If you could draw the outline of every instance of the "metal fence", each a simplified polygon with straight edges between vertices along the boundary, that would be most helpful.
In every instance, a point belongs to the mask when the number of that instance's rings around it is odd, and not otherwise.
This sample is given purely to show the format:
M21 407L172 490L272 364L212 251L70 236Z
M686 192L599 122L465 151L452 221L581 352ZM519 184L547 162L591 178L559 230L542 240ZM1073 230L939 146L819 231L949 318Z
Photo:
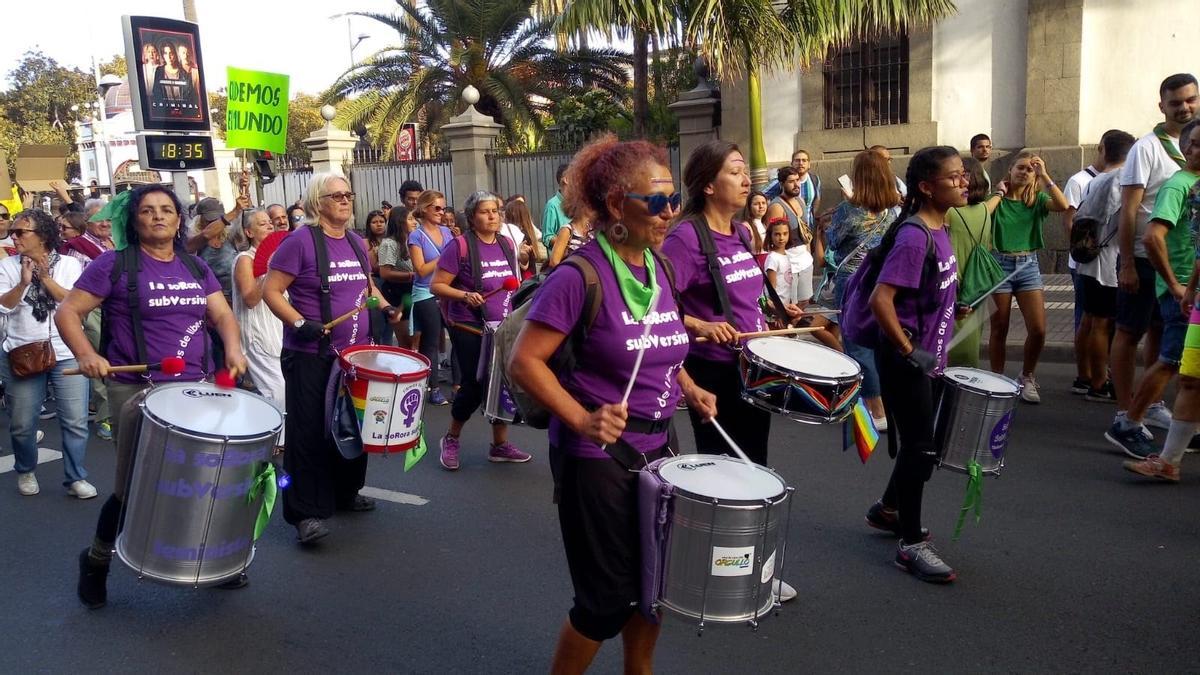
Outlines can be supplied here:
M448 204L455 204L452 186L453 176L451 162L447 159L408 162L391 162L371 164L352 164L345 166L355 194L355 212L356 227L365 228L365 215L372 210L379 209L381 204L385 200L395 205L400 204L399 187L405 180L416 180L425 189L435 190L445 194Z
M264 204L268 205L277 203L287 206L303 198L304 193L313 174L312 169L301 169L299 170L287 170L278 172L274 181L263 186Z

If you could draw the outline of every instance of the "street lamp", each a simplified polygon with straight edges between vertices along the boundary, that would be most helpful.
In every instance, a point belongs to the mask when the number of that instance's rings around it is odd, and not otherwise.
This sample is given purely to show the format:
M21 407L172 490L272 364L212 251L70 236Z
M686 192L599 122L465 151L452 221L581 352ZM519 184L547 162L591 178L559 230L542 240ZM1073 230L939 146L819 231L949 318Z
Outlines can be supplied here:
M106 126L107 120L105 98L110 89L122 84L124 80L118 76L111 74L100 76L98 66L94 70L97 80L97 90L99 95L97 104L92 104L98 108L100 129L93 121L93 132L94 142L100 145L104 151L107 178L110 195L115 195L115 187L113 183L113 169L111 153L107 139Z
M365 40L369 39L371 36L362 32L355 38L351 36L351 26L349 18L347 21L348 39L350 46L350 66L352 69L355 65L354 54L355 49Z

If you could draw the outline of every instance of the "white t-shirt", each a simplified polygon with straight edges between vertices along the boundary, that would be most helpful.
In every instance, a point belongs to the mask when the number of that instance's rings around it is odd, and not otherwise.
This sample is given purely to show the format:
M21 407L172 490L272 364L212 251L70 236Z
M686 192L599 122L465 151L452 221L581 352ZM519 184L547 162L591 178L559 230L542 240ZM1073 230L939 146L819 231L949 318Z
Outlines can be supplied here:
M57 329L54 325L53 311L44 322L38 322L33 315L33 307L22 298L12 309L0 305L0 315L7 317L7 334L3 342L3 349L6 353L17 347L50 338L55 351L56 360L62 361L76 358L62 340ZM52 270L52 278L65 289L70 290L82 274L82 267L78 261L70 256L61 255ZM0 294L4 294L16 287L21 279L20 256L10 256L0 261Z
M1063 191L1070 208L1077 209L1083 197L1084 189L1091 180L1100 173L1090 164L1086 169L1078 172L1070 177L1065 184ZM1069 269L1076 269L1077 263L1072 257L1068 256L1069 264Z
M775 287L780 298L786 305L794 302L792 295L795 275L792 270L792 266L788 255L769 251L764 266L766 271L775 271Z
M763 250L765 251L768 246L766 229L761 219L755 219L750 222L751 226L756 229L759 235L759 239L763 242Z
M1161 185L1178 171L1180 167L1169 155L1156 135L1152 132L1137 140L1131 148L1119 177L1120 187L1141 186L1145 190L1143 198L1137 212L1134 245L1134 257L1147 258L1147 253L1142 240L1147 228L1151 212L1154 206L1157 192ZM1171 138L1172 143L1178 151L1178 138Z
M517 225L509 223L502 223L500 232L509 238L514 243L515 249L519 249L520 246L525 239L525 235Z

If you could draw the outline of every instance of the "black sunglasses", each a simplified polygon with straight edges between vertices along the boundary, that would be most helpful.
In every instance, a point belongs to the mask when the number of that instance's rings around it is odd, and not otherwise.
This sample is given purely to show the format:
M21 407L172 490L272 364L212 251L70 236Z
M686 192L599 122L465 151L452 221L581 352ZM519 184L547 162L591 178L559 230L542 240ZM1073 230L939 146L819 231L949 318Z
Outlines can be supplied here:
M655 193L647 195L632 193L625 193L625 197L642 201L646 204L649 215L654 216L659 214L669 205L671 210L675 211L680 208L682 201L682 197L680 193L676 192L668 196L663 193Z
M8 212L0 212L0 220L6 220L10 219L10 213Z

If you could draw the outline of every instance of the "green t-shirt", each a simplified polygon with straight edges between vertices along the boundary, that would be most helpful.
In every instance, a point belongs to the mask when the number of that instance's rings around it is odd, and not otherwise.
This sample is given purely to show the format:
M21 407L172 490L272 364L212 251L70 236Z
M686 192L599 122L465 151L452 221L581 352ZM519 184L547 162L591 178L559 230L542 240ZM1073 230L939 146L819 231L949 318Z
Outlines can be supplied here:
M993 215L995 249L1001 252L1015 252L1036 251L1044 248L1043 231L1043 224L1049 214L1048 205L1051 198L1046 192L1038 192L1033 205L1027 206L1019 200L1002 198Z
M1178 282L1186 284L1191 276L1197 256L1195 227L1193 206L1189 204L1189 195L1200 176L1187 170L1179 170L1160 187L1157 193L1150 220L1160 222L1169 228L1165 236L1168 260ZM1162 275L1156 275L1156 292L1160 296L1170 292Z

